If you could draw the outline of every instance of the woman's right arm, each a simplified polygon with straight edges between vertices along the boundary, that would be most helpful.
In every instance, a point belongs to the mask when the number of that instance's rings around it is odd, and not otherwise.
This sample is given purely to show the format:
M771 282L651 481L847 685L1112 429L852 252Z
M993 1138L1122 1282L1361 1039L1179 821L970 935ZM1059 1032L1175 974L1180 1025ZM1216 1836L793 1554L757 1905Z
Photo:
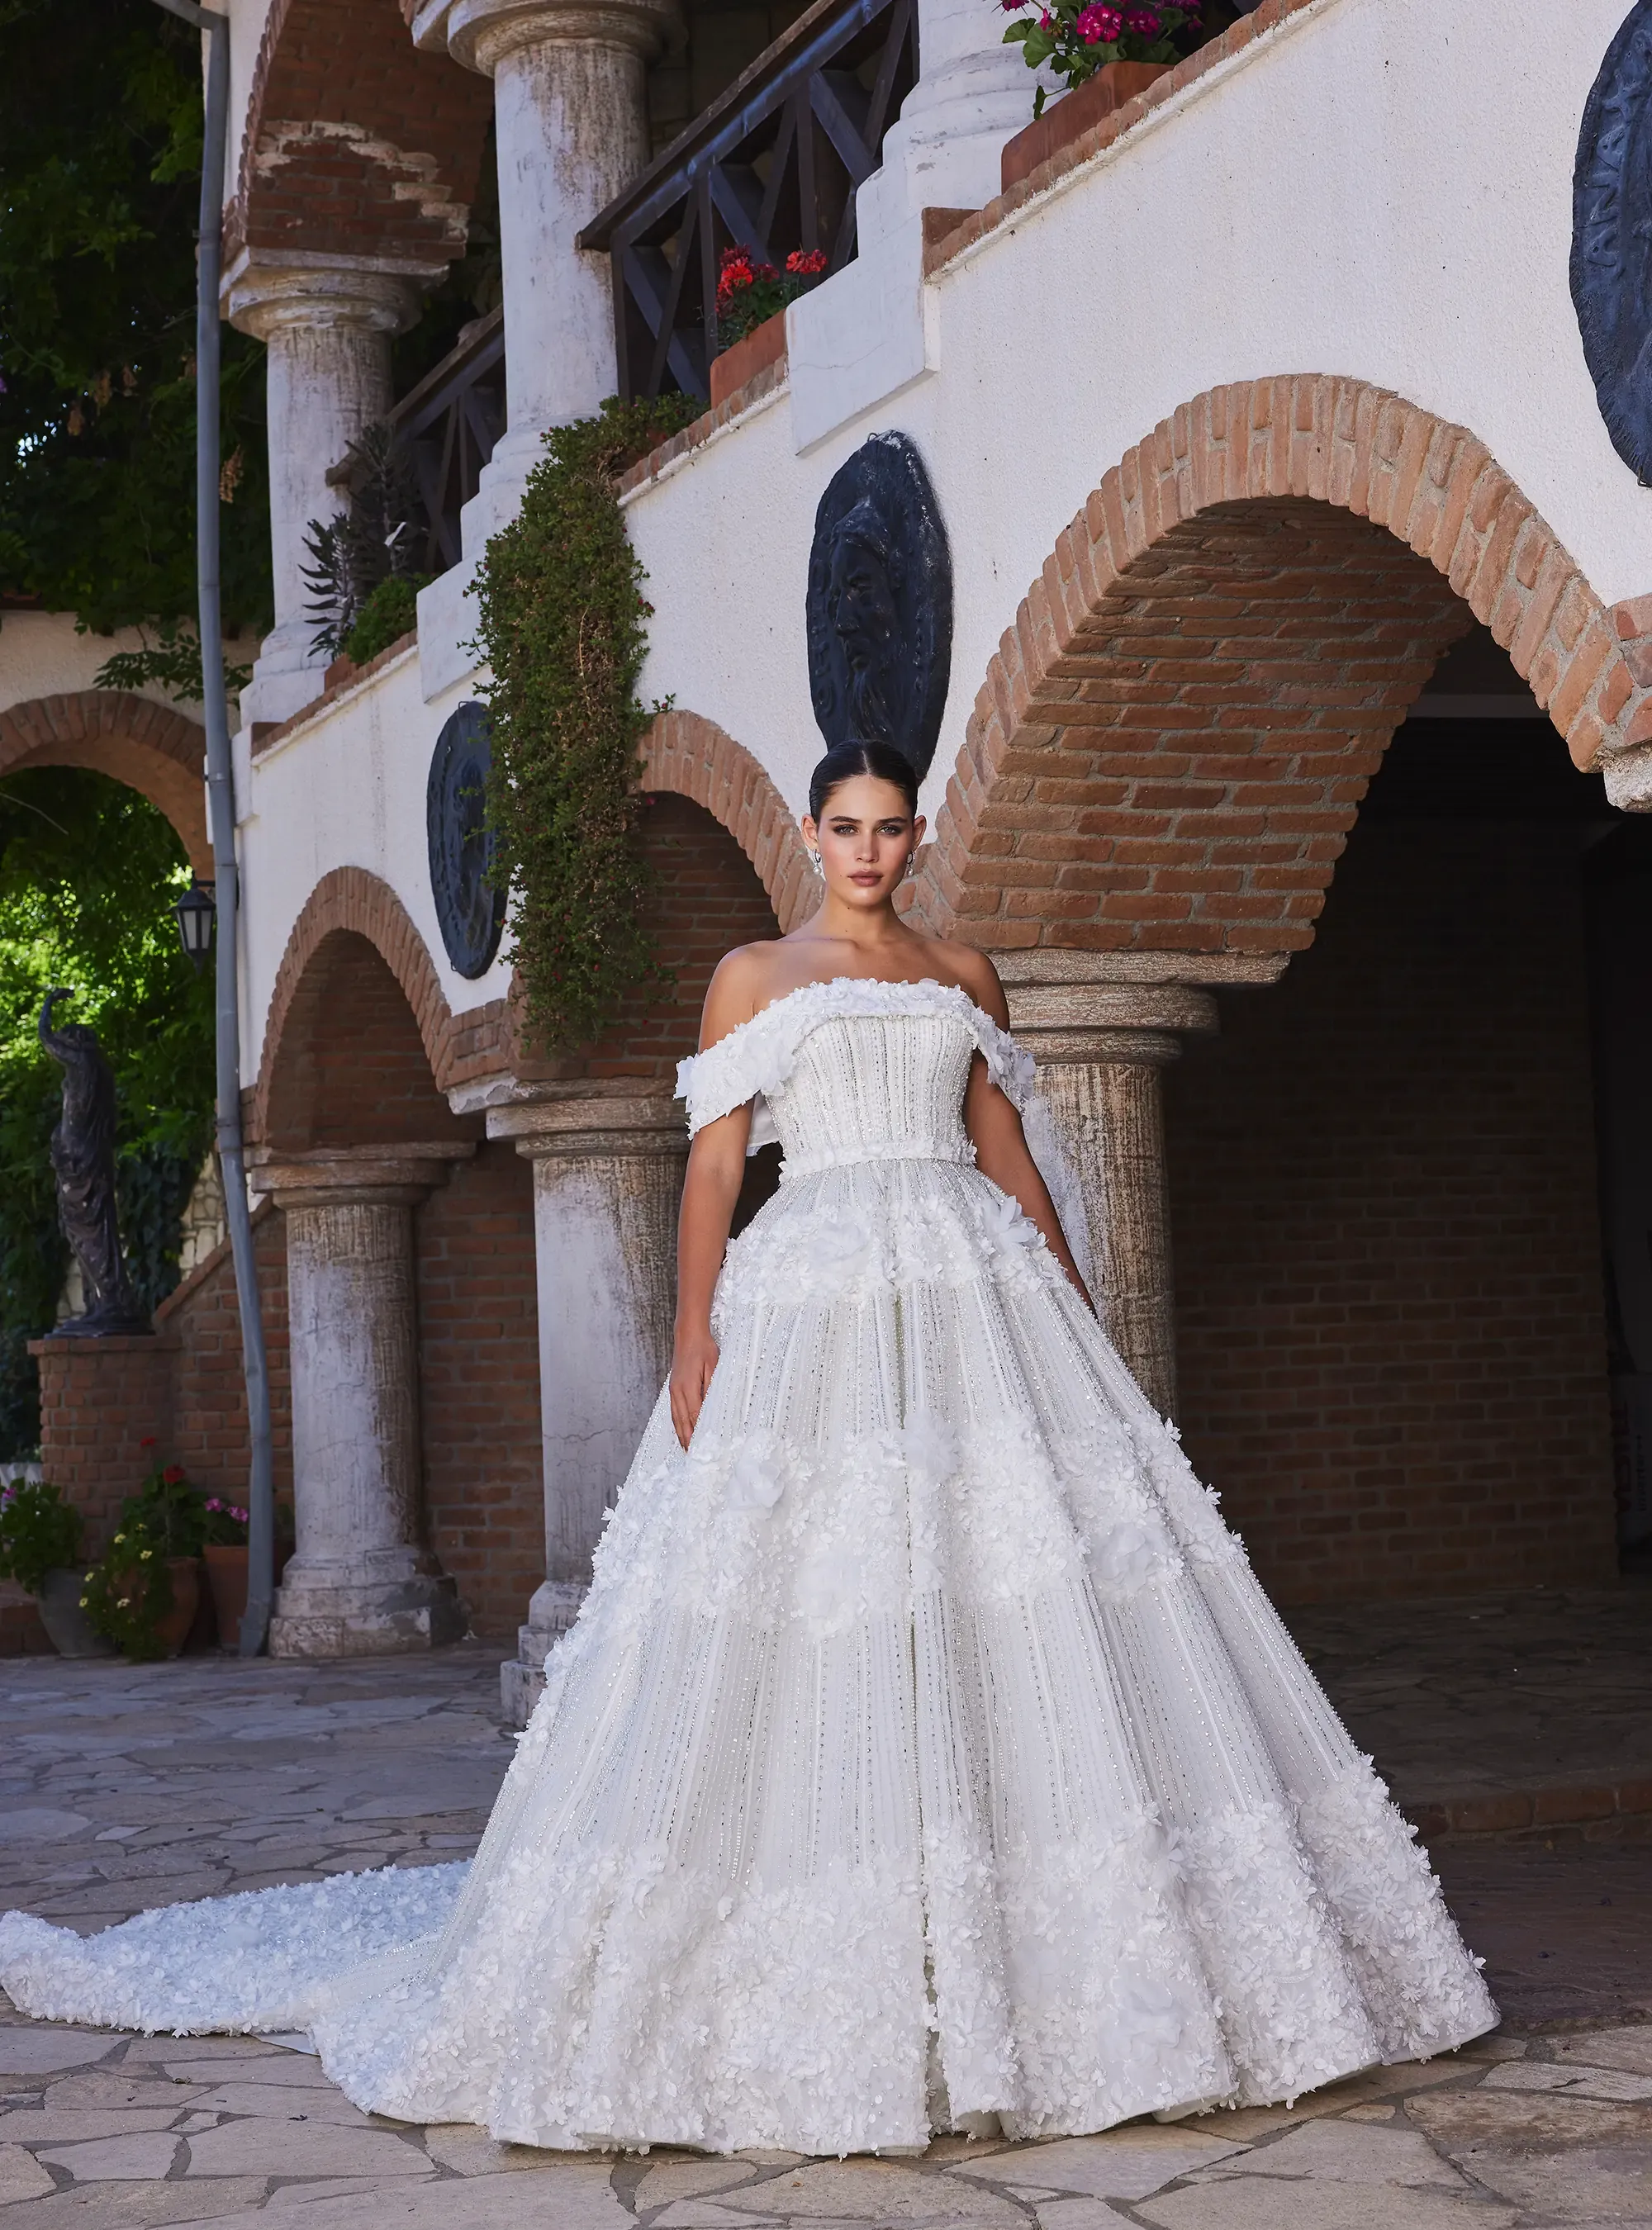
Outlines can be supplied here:
M719 1357L710 1321L711 1306L744 1174L752 1112L749 1104L703 1125L692 1142L679 1215L677 1302L669 1389L672 1420L680 1444L687 1448ZM707 995L699 1043L704 1051L756 1011L750 957L742 951L729 955L720 966Z

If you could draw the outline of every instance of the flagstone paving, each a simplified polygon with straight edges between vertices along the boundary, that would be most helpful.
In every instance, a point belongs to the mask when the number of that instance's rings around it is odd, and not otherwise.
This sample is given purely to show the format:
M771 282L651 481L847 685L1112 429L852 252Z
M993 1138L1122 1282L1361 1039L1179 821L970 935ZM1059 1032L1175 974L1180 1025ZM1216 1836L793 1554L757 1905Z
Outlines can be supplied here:
M307 2054L265 2040L136 2038L24 2021L0 2007L0 2230L1554 2230L1572 2223L1652 2230L1652 1847L1529 1837L1516 1844L1459 1841L1436 1853L1449 1892L1513 2020L1502 2033L1429 2066L1374 2072L1297 2103L1026 2146L944 2140L920 2158L817 2162L787 2155L569 2156L502 2145L469 2127L410 2127L358 2112ZM89 1932L152 1905L369 1866L443 1863L472 1849L511 1750L497 1724L497 1653L477 1644L423 1658L323 1667L200 1657L147 1669L37 1659L0 1660L0 1901ZM1441 1693L1483 1702L1450 1706L1477 1773L1520 1710L1492 1676L1504 1642L1449 1637L1471 1621L1439 1613L1416 1627L1413 1719L1404 1717L1409 1667L1391 1647L1373 1672L1345 1614L1324 1614L1310 1644L1338 1699L1384 1724L1404 1771L1449 1777L1449 1746L1422 1724ZM1592 1709L1587 1637L1562 1641L1548 1612L1544 1743L1565 1758L1564 1713ZM1629 1625L1615 1627L1610 1701L1624 1743L1638 1741Z

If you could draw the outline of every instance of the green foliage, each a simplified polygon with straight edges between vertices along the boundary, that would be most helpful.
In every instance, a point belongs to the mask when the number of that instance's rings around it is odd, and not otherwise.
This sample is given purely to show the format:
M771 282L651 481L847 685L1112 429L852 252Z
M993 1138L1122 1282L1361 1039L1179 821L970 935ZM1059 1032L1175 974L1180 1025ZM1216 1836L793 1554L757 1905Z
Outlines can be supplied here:
M68 1260L57 1222L48 1144L61 1101L61 1072L40 1047L35 1030L46 989L60 983L77 991L70 1018L94 1025L116 1075L119 1131L117 1193L129 1266L141 1305L151 1308L177 1283L180 1215L209 1143L213 1085L213 1016L211 974L197 976L181 951L171 905L189 878L178 839L159 811L125 786L89 770L25 769L0 781L0 1457L23 1455L38 1443L36 1375L25 1343L51 1328Z
M358 664L365 664L416 627L416 595L428 583L429 576L392 577L380 583L365 599L342 646L345 654Z
M0 0L0 588L76 614L94 630L176 619L194 610L195 243L202 122L198 35L144 0L77 0L70 27L57 0ZM228 626L261 625L271 606L262 347L228 328L223 337L223 596Z
M382 422L368 427L346 452L350 473L345 510L334 519L309 521L303 576L311 596L307 615L317 624L312 648L334 656L348 648L351 636L365 619L374 593L390 582L422 583L426 577L415 575L416 554L421 538L412 525L417 510L417 493L410 458ZM395 638L392 634L374 645L376 650Z
M197 706L203 701L204 680L198 629L193 623L173 618L144 628L141 649L112 654L99 669L94 679L98 687L136 691L158 685L177 703ZM247 686L252 676L252 664L225 661L224 686L231 697Z
M80 1555L81 1524L80 1512L65 1502L55 1486L22 1480L10 1485L0 1494L0 1577L16 1582L33 1595L40 1595L48 1572L75 1565Z
M188 1481L181 1466L154 1466L136 1494L122 1505L118 1527L102 1559L87 1571L81 1603L94 1629L135 1661L151 1660L165 1654L158 1627L174 1603L169 1558L198 1556L213 1531L213 1518L203 1493Z
M696 415L699 403L676 395L652 403L605 403L599 416L552 430L517 518L489 542L475 588L481 609L477 645L492 671L493 771L487 796L496 882L517 892L512 957L524 987L529 1019L549 1047L566 1047L599 1036L626 993L660 972L638 913L644 878L637 842L639 744L649 717L635 693L646 648L643 572L626 533L613 482L624 467Z

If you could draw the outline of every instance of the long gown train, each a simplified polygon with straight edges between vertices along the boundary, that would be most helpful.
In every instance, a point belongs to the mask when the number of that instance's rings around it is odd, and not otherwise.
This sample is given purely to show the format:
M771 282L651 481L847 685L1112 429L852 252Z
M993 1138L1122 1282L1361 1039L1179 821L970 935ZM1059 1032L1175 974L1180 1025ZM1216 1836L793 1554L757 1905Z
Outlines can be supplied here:
M1369 2065L1437 2053L1493 2027L1497 2014L1410 1831L1330 1708L1204 1489L1028 1221L973 1165L959 1111L973 1057L1024 1107L1031 1063L958 989L841 979L791 994L684 1067L693 1127L755 1099L786 1147L782 1187L729 1251L715 1309L721 1356L690 1451L678 1449L662 1394L611 1517L581 1617L549 1660L546 1685L471 1866L375 1873L160 1910L86 1941L20 1913L0 1921L0 1981L28 2013L157 2030L308 2028L329 2071L359 2106L414 2120L467 2121L540 2147L674 2143L833 2152L911 2146L991 2115L1010 2136L1085 2132L1148 2112L1289 2098Z

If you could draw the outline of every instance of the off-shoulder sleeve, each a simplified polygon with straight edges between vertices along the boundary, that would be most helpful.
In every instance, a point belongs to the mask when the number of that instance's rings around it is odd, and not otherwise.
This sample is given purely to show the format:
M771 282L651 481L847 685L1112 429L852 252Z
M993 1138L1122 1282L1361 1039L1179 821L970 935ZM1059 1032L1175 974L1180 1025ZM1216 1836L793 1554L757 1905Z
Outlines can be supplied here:
M677 1093L686 1103L690 1138L708 1124L751 1102L756 1101L747 1154L773 1142L778 1135L763 1095L766 1088L782 1081L785 1069L778 1061L773 1031L760 1028L765 1018L761 1014L752 1022L739 1026L706 1050L678 1063Z
M977 1040L993 1081L1021 1113L1025 1112L1033 1095L1035 1072L1034 1058L980 1009L971 1006Z

